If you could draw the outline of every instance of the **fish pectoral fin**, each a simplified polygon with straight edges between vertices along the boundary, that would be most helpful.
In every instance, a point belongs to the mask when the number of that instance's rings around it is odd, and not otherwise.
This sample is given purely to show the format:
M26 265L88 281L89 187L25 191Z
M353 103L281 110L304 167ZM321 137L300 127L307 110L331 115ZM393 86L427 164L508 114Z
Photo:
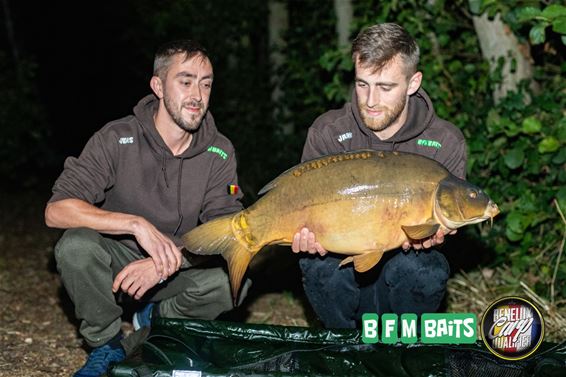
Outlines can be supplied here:
M353 262L353 258L354 257L350 256L346 258L342 260L342 261L339 265L339 267L341 267L349 263Z
M438 230L441 224L435 223L426 223L417 225L409 226L400 226L409 238L415 240L419 240L427 238L433 236Z
M365 272L369 270L375 266L379 262L383 255L385 251L371 251L373 252L368 252L364 254L353 256L354 267L357 272Z

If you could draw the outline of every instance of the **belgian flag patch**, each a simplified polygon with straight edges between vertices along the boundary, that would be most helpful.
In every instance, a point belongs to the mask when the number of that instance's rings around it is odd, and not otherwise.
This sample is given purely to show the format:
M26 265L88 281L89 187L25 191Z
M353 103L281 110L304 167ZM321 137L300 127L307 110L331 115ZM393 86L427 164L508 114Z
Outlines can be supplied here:
M231 195L236 195L240 190L239 186L237 185L228 185L228 193Z

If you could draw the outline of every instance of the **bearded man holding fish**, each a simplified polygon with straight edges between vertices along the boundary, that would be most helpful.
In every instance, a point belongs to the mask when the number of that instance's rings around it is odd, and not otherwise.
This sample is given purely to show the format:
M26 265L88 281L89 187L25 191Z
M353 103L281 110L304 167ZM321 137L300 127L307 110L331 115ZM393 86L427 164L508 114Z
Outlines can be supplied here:
M422 73L418 71L419 48L415 40L399 25L387 23L372 26L362 31L352 43L352 57L355 67L355 87L351 101L338 110L331 110L317 118L309 130L302 157L302 162L326 155L361 149L415 153L438 161L454 175L464 180L466 171L466 144L461 131L454 125L436 116L429 96L421 87ZM317 242L314 233L303 227L300 236L296 236L293 251L307 250L312 254L320 253L321 256L304 256L300 261L306 295L317 314L326 327L353 328L363 313L414 313L437 312L446 290L446 283L450 273L449 265L444 255L430 247L443 243L445 234L440 228L434 236L423 240L405 241L402 249L427 249L421 252L405 252L398 250L387 253L379 266L368 272L360 274L350 267L338 267L343 258L326 254L326 250ZM414 177L406 176L399 179L410 181Z

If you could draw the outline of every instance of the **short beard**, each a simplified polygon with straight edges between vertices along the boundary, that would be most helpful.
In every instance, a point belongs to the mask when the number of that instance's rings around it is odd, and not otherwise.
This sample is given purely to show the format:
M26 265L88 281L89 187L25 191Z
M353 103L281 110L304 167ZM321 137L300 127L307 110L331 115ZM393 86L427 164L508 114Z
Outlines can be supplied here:
M369 116L364 113L365 106L358 101L358 107L363 121L366 126L372 131L377 132L382 131L388 128L394 123L398 120L405 106L405 101L399 101L392 109L386 108L384 110L385 114L385 118L381 120Z
M182 108L177 111L174 104L168 96L164 96L164 104L167 111L177 126L187 132L193 133L198 130L202 122L204 115L207 111L203 111L202 104L200 103L190 103L190 105L194 107L199 106L202 112L197 115L191 115L189 121L185 120L182 116L181 112ZM182 105L185 106L185 104Z

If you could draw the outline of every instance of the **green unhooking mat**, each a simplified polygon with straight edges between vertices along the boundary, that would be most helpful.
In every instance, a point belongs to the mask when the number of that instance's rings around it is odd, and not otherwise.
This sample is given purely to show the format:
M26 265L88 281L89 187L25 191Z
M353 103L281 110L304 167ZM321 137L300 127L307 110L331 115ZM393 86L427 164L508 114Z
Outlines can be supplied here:
M529 358L519 361L506 361L493 356L482 344L464 345L426 345L420 344L406 345L362 344L359 330L329 330L269 325L259 325L213 321L158 319L153 323L149 337L127 360L110 368L109 376L197 377L214 376L399 376L407 377L428 376L485 376L489 377L566 376L566 342L557 345L545 343Z

